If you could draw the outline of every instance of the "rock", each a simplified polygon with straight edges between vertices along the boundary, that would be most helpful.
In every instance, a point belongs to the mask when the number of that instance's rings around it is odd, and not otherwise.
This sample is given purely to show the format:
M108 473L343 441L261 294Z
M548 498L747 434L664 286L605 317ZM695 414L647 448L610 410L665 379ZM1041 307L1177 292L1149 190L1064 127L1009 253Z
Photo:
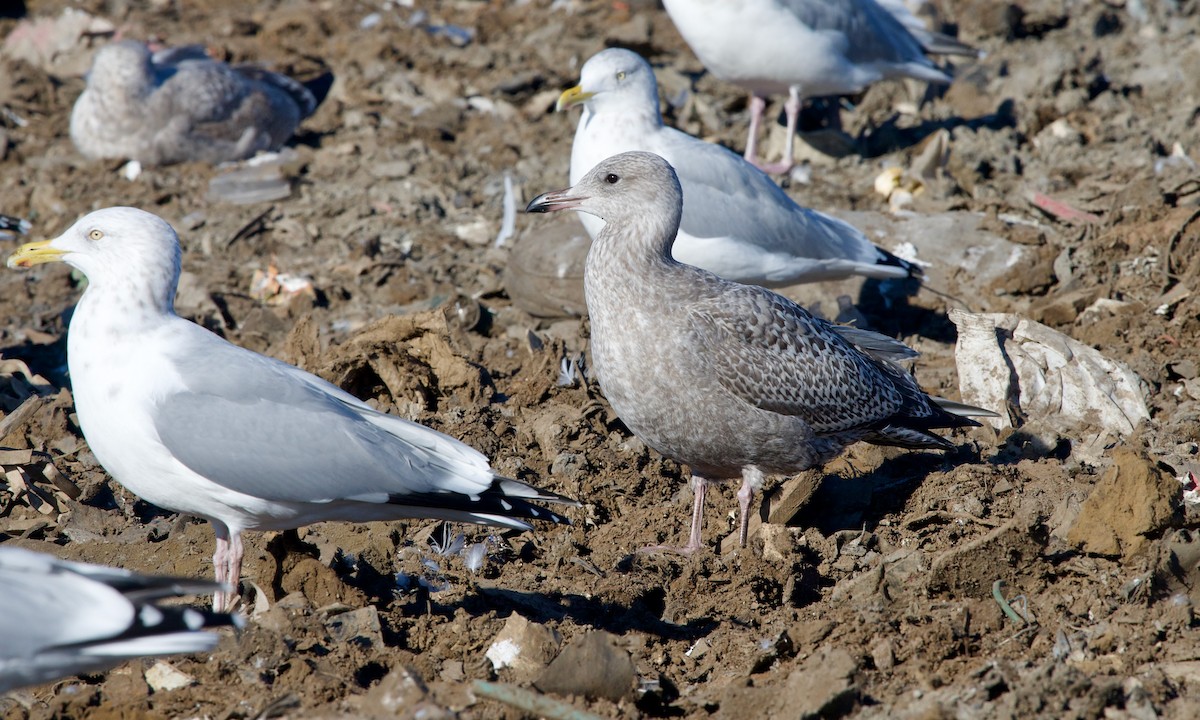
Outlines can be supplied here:
M805 661L801 667L792 671L784 683L761 687L729 688L723 694L716 718L735 719L762 717L785 717L803 720L810 718L835 718L844 715L853 708L859 692L854 677L858 669L856 661L845 649L836 648L822 650Z
M637 674L634 664L628 652L619 646L617 637L604 631L592 631L572 642L563 651L540 675L534 682L535 687L544 692L566 695L581 695L593 698L601 698L617 701L632 695Z
M1119 448L1113 451L1113 465L1107 469L1079 510L1079 515L1067 536L1068 541L1081 547L1085 552L1103 555L1128 557L1139 552L1153 536L1158 535L1180 517L1180 484L1150 459L1139 453L1126 448Z
M1018 588L1018 574L1037 574L1040 558L1048 540L1048 533L1041 517L1034 515L1019 515L1008 522L977 539L947 551L933 561L928 577L929 592L946 592L955 597L986 598L991 596L993 584L996 580L1003 580Z
M509 618L488 649L485 654L495 670L499 671L506 668L511 668L513 679L522 683L530 681L548 665L558 651L561 644L561 638L555 631L543 625L531 622L518 613L514 613Z
M195 678L176 669L165 661L160 660L145 672L146 682L154 692L164 692L178 689L195 684Z
M893 668L896 660L895 655L895 648L893 643L890 639L884 638L880 638L871 648L871 656L876 669L882 671L887 671Z
M325 625L332 638L337 642L352 642L369 647L378 648L384 648L381 630L381 626L377 609L373 606L369 605L362 608L338 614L331 617L326 621Z
M367 692L354 715L365 718L387 718L433 720L442 720L456 717L453 713L437 705L429 698L430 692L420 675L412 668L401 666L390 672Z

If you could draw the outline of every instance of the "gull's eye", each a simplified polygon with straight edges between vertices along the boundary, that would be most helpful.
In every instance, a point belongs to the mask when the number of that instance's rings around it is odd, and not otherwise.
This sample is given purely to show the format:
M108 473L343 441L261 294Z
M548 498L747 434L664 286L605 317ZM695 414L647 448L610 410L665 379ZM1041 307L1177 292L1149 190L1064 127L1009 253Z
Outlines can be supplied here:
M609 173L604 178L607 183L611 184L615 184L620 180L619 176L613 173Z
M616 74L616 78L619 82L620 81L624 80L626 76L626 72L622 71L620 71Z
M88 234L89 239L93 241L98 241L104 237L104 233L98 229L92 229Z

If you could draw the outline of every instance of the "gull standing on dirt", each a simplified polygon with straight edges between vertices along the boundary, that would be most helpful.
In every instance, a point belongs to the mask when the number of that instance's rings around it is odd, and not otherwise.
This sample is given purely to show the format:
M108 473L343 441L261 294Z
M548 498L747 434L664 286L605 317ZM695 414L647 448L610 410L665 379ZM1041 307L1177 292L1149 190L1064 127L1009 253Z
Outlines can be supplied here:
M689 554L700 548L705 489L708 482L740 478L740 543L746 545L750 503L766 473L793 474L825 463L855 441L920 449L950 449L954 445L930 430L979 425L966 416L992 413L927 395L896 361L915 357L918 353L886 336L821 320L788 299L760 287L729 282L709 272L675 261L670 254L683 206L681 187L670 165L657 154L630 151L603 161L571 188L542 194L527 206L529 213L572 209L597 215L607 222L590 249L585 270L585 293L591 325L590 353L603 393L627 427L653 449L690 467L695 493L690 539L679 551Z
M941 34L927 32L921 35L926 45L904 26L908 18L899 19L874 0L663 0L665 8L682 36L708 70L717 78L749 89L751 116L745 158L770 173L787 173L793 165L794 136L803 98L853 94L880 80L910 78L932 83L949 83L952 79L926 57L926 52L975 56L977 51ZM757 158L757 137L768 95L787 93L789 97L785 105L787 124L785 155L779 164L761 165Z
M184 578L140 575L126 570L85 563L64 561L46 554L15 547L0 547L0 693L81 673L97 672L132 658L209 651L217 645L220 635L205 630L222 626L242 627L241 616L206 612L186 607L157 605L156 601L186 594L210 593L220 588L215 583Z
M429 518L529 529L526 519L568 522L531 501L576 504L571 500L495 474L484 456L458 440L418 424L376 410L332 384L288 364L236 346L174 313L173 302L181 269L181 252L175 230L155 214L118 206L87 214L57 239L25 244L7 260L10 268L61 260L82 272L89 281L71 319L68 337L68 364L79 423L92 452L113 478L143 499L161 507L206 518L215 530L217 545L213 560L217 580L233 591L216 595L216 609L230 609L236 596L243 553L243 530L284 530L324 520L362 521Z
M673 166L683 190L684 203L679 232L672 251L676 260L705 269L729 280L772 287L845 278L855 274L875 278L902 278L921 275L919 268L874 245L865 235L849 224L798 205L764 173L729 150L664 125L659 110L657 84L651 67L640 55L625 49L611 48L594 55L582 68L579 85L563 92L556 105L559 111L578 105L584 106L572 146L570 180L573 184L604 159L623 152L641 151L657 153ZM592 238L596 238L605 221L581 212L580 218Z
M248 158L260 151L277 150L293 135L300 121L314 111L318 102L303 84L285 76L247 65L232 66L209 58L201 47L191 46L152 53L143 42L125 40L104 46L96 52L85 89L74 105L70 123L70 137L81 154L93 159L115 158L135 160L147 165L162 165L186 161L226 162Z

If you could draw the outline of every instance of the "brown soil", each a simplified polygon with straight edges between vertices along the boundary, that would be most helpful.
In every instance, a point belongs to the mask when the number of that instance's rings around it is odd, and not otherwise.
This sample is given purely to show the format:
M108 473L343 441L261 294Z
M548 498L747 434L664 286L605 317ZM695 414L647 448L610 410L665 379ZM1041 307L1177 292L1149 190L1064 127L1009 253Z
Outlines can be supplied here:
M67 139L68 112L83 82L2 58L0 106L29 121L23 128L0 116L0 211L32 218L37 237L51 237L91 208L129 204L158 212L181 231L186 275L178 310L238 344L292 361L385 408L478 446L500 471L581 499L570 526L517 533L423 522L312 526L293 534L248 536L249 627L210 656L168 659L196 683L153 692L143 677L152 660L0 698L4 717L536 717L483 696L471 683L487 679L556 694L601 717L1195 718L1200 715L1200 636L1192 610L1200 595L1200 526L1173 478L1198 456L1200 295L1196 295L1200 186L1194 161L1170 157L1176 144L1196 158L1200 67L1197 2L1152 3L1145 25L1117 2L1078 4L941 0L941 10L987 57L959 68L955 85L920 102L919 116L897 116L896 103L921 97L900 84L873 88L842 118L863 152L814 162L811 185L788 182L790 195L818 209L884 211L871 186L884 164L909 165L933 130L949 130L949 161L911 208L918 214L979 212L969 231L932 238L958 248L989 234L1026 250L1012 267L963 270L932 254L929 287L889 309L872 284L844 283L788 291L829 311L849 291L874 327L922 350L914 372L930 392L958 398L950 307L1026 314L1129 364L1146 382L1152 419L1093 465L1073 456L1071 438L985 428L956 436L961 449L944 455L857 446L813 477L789 484L789 523L763 522L745 551L730 547L732 489L710 496L705 551L690 559L632 554L641 545L683 541L691 503L684 470L631 438L593 384L557 385L560 363L586 349L586 321L529 315L577 303L577 290L547 280L528 254L573 231L539 217L518 216L515 249L493 247L508 172L520 202L565 184L575 117L550 111L585 59L609 43L634 47L652 59L670 96L694 84L691 102L667 112L669 122L741 150L746 118L743 94L706 75L656 3L578 0L550 10L550 2L415 2L433 25L453 24L476 32L464 47L409 21L414 11L383 2L88 2L82 7L113 19L124 33L179 44L201 42L229 59L258 61L303 77L333 70L333 91L295 141L301 159L291 199L245 207L207 199L214 168L194 163L148 170L130 182L110 163L83 162ZM107 479L77 430L65 370L65 324L81 283L64 268L0 273L0 446L49 454L4 454L33 491L0 488L0 540L65 556L159 573L211 576L212 533L205 524L150 508ZM252 276L270 265L312 278L316 293L273 304L251 294ZM484 655L502 630L524 639L531 656L498 671ZM462 555L438 552L458 533L488 546L483 568L468 572ZM1041 213L1030 200L1037 191L1099 218L1074 221ZM74 500L41 475L49 459L78 495ZM31 0L29 16L55 16L68 2ZM992 595L996 584L1024 619L1009 619ZM372 11L381 24L359 28Z

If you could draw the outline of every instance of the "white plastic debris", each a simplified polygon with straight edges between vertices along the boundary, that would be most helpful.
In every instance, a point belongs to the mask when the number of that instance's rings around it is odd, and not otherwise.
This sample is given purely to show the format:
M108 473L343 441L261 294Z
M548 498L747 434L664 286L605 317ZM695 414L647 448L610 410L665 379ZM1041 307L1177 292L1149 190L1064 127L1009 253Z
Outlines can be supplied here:
M1197 478L1190 470L1180 475L1177 479L1182 484L1182 499L1185 504L1190 505L1200 504L1200 486L1198 486Z
M514 234L515 230L515 221L517 210L517 205L513 182L511 174L507 170L504 174L504 192L502 204L503 210L501 228L494 241L495 247L503 247Z
M141 174L143 169L141 163L136 160L131 160L122 167L119 172L125 179L132 182L138 178Z
M160 660L145 672L145 679L150 688L157 692L171 691L195 684L195 678L178 670L168 663Z
M1108 358L1096 350L1040 323L1012 314L972 314L954 308L949 315L959 331L955 354L963 402L997 411L1001 417L983 420L998 429L1017 426L1051 430L1073 441L1073 452L1080 460L1095 461L1102 457L1105 445L1115 437L1128 436L1140 422L1149 418L1143 380L1126 365Z
M485 656L492 663L494 670L499 670L513 665L520 654L521 648L511 638L497 639L486 651Z
M278 152L262 153L241 163L229 163L222 165L218 173L211 178L209 183L208 200L216 202L228 202L236 204L250 204L284 199L292 194L291 177L298 169L301 163L299 153L291 148L284 148Z

